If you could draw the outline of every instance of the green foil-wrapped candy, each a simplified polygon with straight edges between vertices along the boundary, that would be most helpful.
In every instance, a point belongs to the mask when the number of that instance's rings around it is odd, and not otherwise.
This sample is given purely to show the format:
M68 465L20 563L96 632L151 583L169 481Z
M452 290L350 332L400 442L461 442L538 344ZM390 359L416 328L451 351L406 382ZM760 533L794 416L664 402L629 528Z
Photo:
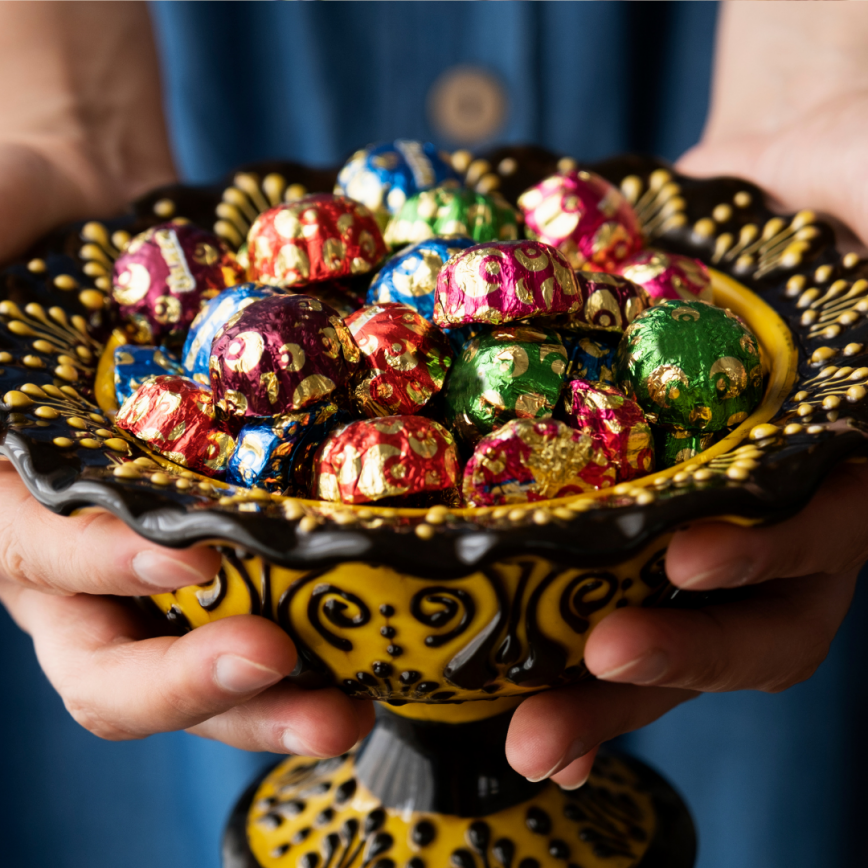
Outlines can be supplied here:
M664 469L689 460L707 448L715 440L715 432L704 432L700 433L680 428L667 429L658 429L657 446L657 453L658 469Z
M566 349L557 333L523 324L496 327L469 340L453 365L445 390L445 411L447 420L458 435L469 444L475 444L486 434L513 418L548 418L555 406L563 384L567 361Z
M488 195L453 185L445 184L419 193L407 200L387 225L384 237L390 247L395 248L417 243L432 237L466 236L478 243L482 242L515 240L518 236L516 214L512 207L498 194Z
M696 433L719 430L742 422L760 401L762 393L762 372L757 340L740 319L728 310L700 301L666 300L640 314L627 329L618 347L616 373L619 387L638 402L650 421L666 427L679 427Z

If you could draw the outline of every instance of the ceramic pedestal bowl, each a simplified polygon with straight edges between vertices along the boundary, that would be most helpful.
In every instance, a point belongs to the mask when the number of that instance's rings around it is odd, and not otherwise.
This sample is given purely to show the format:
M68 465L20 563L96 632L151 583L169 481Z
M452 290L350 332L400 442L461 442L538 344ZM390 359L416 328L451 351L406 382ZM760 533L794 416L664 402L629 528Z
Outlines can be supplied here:
M868 417L868 262L836 253L832 232L807 212L780 217L766 210L759 189L737 179L691 180L650 159L624 158L593 167L626 192L654 246L703 258L713 270L715 300L745 318L761 342L766 373L765 397L755 412L726 438L675 467L606 491L538 504L482 509L352 507L294 499L225 485L172 465L113 427L112 336L106 301L112 260L134 233L175 215L212 227L237 248L257 213L286 198L333 187L334 175L286 163L258 166L215 188L166 187L138 201L129 214L112 222L78 224L43 240L25 261L6 268L0 298L0 446L42 504L63 513L96 506L110 510L147 538L172 547L206 541L222 551L223 569L212 583L153 597L153 604L182 630L241 612L272 618L291 635L300 652L296 679L313 687L327 683L382 705L377 727L358 753L327 761L290 757L250 788L230 820L223 852L226 868L356 868L441 868L537 868L541 865L690 868L696 839L681 799L654 773L633 760L604 753L585 787L568 794L549 781L533 785L507 767L502 746L512 710L524 695L584 678L583 645L596 624L616 607L690 602L668 584L662 563L672 530L685 522L712 517L748 523L783 519L804 506L831 465L865 452ZM463 164L469 185L501 189L510 200L565 162L536 148L510 148Z

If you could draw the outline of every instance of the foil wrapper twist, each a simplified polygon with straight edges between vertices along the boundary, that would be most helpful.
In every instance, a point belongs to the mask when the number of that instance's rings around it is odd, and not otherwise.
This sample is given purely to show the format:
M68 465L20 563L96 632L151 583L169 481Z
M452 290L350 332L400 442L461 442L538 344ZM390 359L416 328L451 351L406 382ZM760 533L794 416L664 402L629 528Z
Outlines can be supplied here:
M212 342L217 333L231 317L255 302L279 294L276 288L250 282L231 287L206 303L192 323L184 344L181 356L182 365L186 374L196 381L208 385L210 381L209 374L209 364Z
M620 276L601 272L577 271L575 276L581 299L581 304L577 312L545 319L546 324L560 329L588 334L602 332L620 335L637 316L652 305L650 297L642 287Z
M456 485L459 472L459 462L455 442L450 432L437 422L420 416L392 416L357 421L335 431L325 439L314 459L314 478L316 482L316 495L323 500L355 504L371 502L385 498L448 489Z
M614 387L581 379L574 379L569 383L565 399L567 413L566 420L570 427L588 434L592 440L595 455L604 455L607 463L601 467L615 466L616 482L625 482L645 475L653 471L655 464L655 451L652 430L637 402L626 397Z
M730 311L699 301L666 300L644 312L628 327L619 345L616 363L618 386L638 402L651 422L698 432L714 431L741 423L758 404L762 395L762 370L757 340L740 319Z
M713 301L713 295L710 275L704 263L691 257L654 250L643 250L621 263L618 269L618 274L643 287L649 295L653 303L665 299L676 299Z
M547 178L521 194L517 202L524 215L527 235L558 248L574 269L614 271L619 264L641 249L643 240L640 224L634 210L619 189L594 172L574 170Z
M443 267L438 276L434 307L434 321L441 326L459 326L473 322L499 324L538 316L575 315L580 311L583 303L574 274L561 254L548 245L526 241L498 242L474 246L456 255Z
M463 471L462 492L467 506L478 507L541 501L614 485L616 478L615 467L595 446L593 439L586 432L573 429L557 419L514 419L480 441Z
M170 343L180 344L203 304L228 287L244 279L244 271L221 239L212 233L188 223L171 222L157 225L134 237L114 263L112 274L112 299L118 306L120 317L131 333L134 342L142 344Z
M386 243L393 249L416 243L437 236L466 236L479 243L500 240L513 240L519 237L515 211L501 196L479 193L453 183L441 185L419 193L407 200L389 222L384 233Z
M345 390L359 363L360 353L344 322L335 311L320 301L305 295L284 295L257 301L232 316L214 338L209 366L210 379L218 412L221 418L238 420L279 415L330 399Z
M315 451L330 431L340 424L349 421L347 413L330 401L300 411L282 415L262 423L252 423L242 427L236 439L236 447L228 463L226 481L232 484L250 487L260 487L270 492L278 492L294 496L310 497L310 462Z
M594 338L583 332L565 332L561 334L567 353L568 362L566 374L567 379L576 378L595 383L616 386L615 363L617 345Z
M451 257L476 244L472 239L458 236L450 238L432 238L418 243L398 252L386 262L371 282L367 295L367 304L398 302L411 306L427 319L433 320L434 302L438 275L441 269Z
M339 172L334 192L346 196L362 203L377 215L389 216L399 211L409 197L449 180L458 181L447 155L441 155L432 143L403 139L372 145L355 152Z
M117 347L114 352L114 380L117 405L121 406L149 377L167 375L184 375L184 370L165 347L152 347L129 344Z
M222 477L235 447L235 439L215 418L212 390L185 377L165 375L149 379L121 406L115 421L116 425L143 442L152 450L184 468L213 477Z
M449 340L440 330L411 307L396 303L385 303L363 308L346 319L346 324L361 352L361 361L353 394L355 405L365 416L411 415L420 411L443 387L453 356Z
M470 340L455 361L444 393L445 413L448 422L465 443L473 444L496 427L513 418L543 418L550 415L555 407L563 385L567 362L566 350L557 332L541 330L527 323L494 328Z
M373 214L363 205L348 198L325 194L315 194L270 209L260 214L251 226L247 236L250 270L254 279L283 288L295 287L314 282L337 279L370 272L386 254L381 231Z

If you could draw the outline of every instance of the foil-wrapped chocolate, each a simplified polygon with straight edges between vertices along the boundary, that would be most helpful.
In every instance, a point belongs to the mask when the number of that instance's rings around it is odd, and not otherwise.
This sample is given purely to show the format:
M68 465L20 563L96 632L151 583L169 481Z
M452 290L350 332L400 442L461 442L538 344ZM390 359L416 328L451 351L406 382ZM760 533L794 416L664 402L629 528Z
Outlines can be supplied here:
M462 490L467 506L478 507L540 501L607 487L616 483L615 466L598 451L591 437L585 432L573 429L556 419L513 419L480 441L464 470Z
M690 460L710 446L716 437L716 432L696 432L680 428L658 429L658 447L657 452L660 469L665 469Z
M306 285L295 290L301 294L307 295L322 302L335 310L342 318L346 318L364 305L367 286L360 285L360 281L365 281L368 276L363 274L361 278L324 281Z
M574 379L569 384L565 398L567 423L570 427L588 434L593 440L595 460L604 462L603 466L614 465L617 482L624 482L646 475L654 469L655 453L652 432L643 412L636 402L626 397L614 387L581 379Z
M183 467L208 476L219 477L223 475L235 446L234 438L215 418L212 394L209 389L185 377L165 375L150 378L122 404L115 421L117 426L144 442L152 450Z
M616 362L618 386L629 396L636 400L652 423L699 432L716 431L742 422L760 401L762 393L762 371L757 339L732 312L701 301L666 300L642 313L627 329L620 342Z
M581 301L577 312L546 319L547 323L557 328L584 333L607 332L618 335L643 311L651 306L651 299L643 288L621 276L600 272L577 271L575 275Z
M213 339L210 363L210 381L220 418L241 420L284 414L335 397L345 389L359 362L359 350L343 321L334 310L316 299L303 295L285 295L260 300L232 316Z
M617 345L590 336L586 333L563 331L562 337L567 353L568 361L566 375L568 379L574 377L594 383L601 383L615 386L615 360Z
M449 180L458 180L447 155L442 155L433 144L403 139L375 144L356 151L339 172L334 192L351 198L362 203L377 215L389 216L399 211L409 197Z
M496 427L513 418L546 418L555 407L563 385L567 360L564 346L557 332L542 330L526 323L496 327L471 339L455 361L444 392L446 418L453 429L465 442L473 444Z
M438 274L449 258L477 243L471 239L458 236L450 238L430 238L398 252L385 263L373 280L368 291L367 303L398 302L414 307L424 317L432 321Z
M141 344L180 343L204 303L225 289L244 279L244 271L221 239L212 233L185 222L175 221L155 226L134 237L114 263L112 274L112 298L119 308L120 317L131 332L134 341Z
M517 201L524 215L527 235L558 248L574 269L611 271L643 246L642 232L635 212L620 191L602 177L592 172L575 170L551 176L523 193Z
M231 317L255 302L279 294L279 290L273 287L248 282L234 286L207 302L191 324L181 355L184 372L198 382L209 385L209 364L212 342L217 333Z
M238 433L235 450L229 460L226 480L231 484L263 488L268 491L306 497L311 494L304 482L300 491L297 483L307 476L304 458L311 458L313 452L332 429L348 419L346 413L329 401L305 409L275 417L265 422L246 424Z
M142 384L149 377L165 375L184 375L184 369L172 356L168 349L164 347L143 346L128 344L119 346L114 350L114 380L117 403L120 407Z
M325 439L314 459L314 478L316 482L316 496L324 500L355 504L371 502L385 498L448 489L455 486L460 471L455 441L449 431L435 421L419 416L390 416L353 422L335 431Z
M269 209L258 216L249 230L247 239L251 273L256 280L284 288L370 272L386 253L380 228L370 210L352 199L328 194L315 194Z
M646 290L653 303L663 299L698 299L704 301L713 302L711 279L707 268L700 260L678 254L666 253L656 250L644 250L635 254L618 266L618 273Z
M396 303L384 303L363 308L346 319L346 324L361 352L361 363L353 393L354 403L362 414L370 417L415 414L424 407L432 396L441 390L452 362L453 355L449 341L442 331L409 306Z
M515 210L497 193L489 195L460 187L455 183L441 185L419 193L407 200L389 222L384 233L386 243L393 249L420 242L436 236L466 236L477 242L512 240L518 238L518 231Z
M577 315L581 308L583 299L579 292L575 276L561 254L548 245L528 240L508 242L494 242L472 247L454 256L442 269L438 277L434 308L434 321L441 326L458 326L473 322L483 322L497 325L531 317L559 315Z

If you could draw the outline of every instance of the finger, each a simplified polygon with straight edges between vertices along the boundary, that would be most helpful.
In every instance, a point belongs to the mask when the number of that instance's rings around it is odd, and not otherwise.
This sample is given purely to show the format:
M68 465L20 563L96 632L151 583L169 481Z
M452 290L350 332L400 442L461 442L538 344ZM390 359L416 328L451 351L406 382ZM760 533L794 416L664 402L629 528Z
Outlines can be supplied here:
M585 650L585 662L591 672L605 681L712 691L751 689L778 692L810 677L827 654L831 642L849 606L855 586L857 572L835 577L818 575L766 583L752 591L749 599L695 611L622 608L603 620L590 635Z
M563 789L570 790L578 789L587 782L599 748L595 748L572 762L550 778Z
M694 590L734 587L766 581L772 578L802 576L814 573L837 573L849 571L861 565L868 556L868 523L864 518L868 505L868 464L850 464L836 468L808 506L788 521L764 528L746 528L724 523L699 524L677 533L670 544L666 557L666 571L670 580L680 588Z
M147 620L127 602L84 595L69 597L51 596L20 589L2 597L19 624L32 636L39 662L74 718L92 733L107 739L138 738L157 732L189 728L245 702L291 673L296 661L295 648L286 633L274 623L254 616L236 616L209 623L179 638L166 636L148 638Z
M104 512L92 512L73 517L59 516L42 506L29 493L12 465L3 461L0 465L0 577L49 593L69 594L82 592L91 594L148 595L211 581L219 568L220 557L213 549L203 546L186 549L169 549L147 541L118 519Z
M587 681L574 686L541 693L526 699L514 713L507 736L506 751L508 761L517 772L532 781L539 781L566 771L578 758L583 758L604 741L646 725L684 701L697 695L691 691L654 687L638 687L594 681ZM576 777L580 776L585 767L578 765Z
M368 734L374 723L373 702L361 700L353 701L336 689L307 690L282 682L245 703L192 727L188 731L201 736L220 741L244 750L294 754L303 756L322 757L336 756L346 751Z

